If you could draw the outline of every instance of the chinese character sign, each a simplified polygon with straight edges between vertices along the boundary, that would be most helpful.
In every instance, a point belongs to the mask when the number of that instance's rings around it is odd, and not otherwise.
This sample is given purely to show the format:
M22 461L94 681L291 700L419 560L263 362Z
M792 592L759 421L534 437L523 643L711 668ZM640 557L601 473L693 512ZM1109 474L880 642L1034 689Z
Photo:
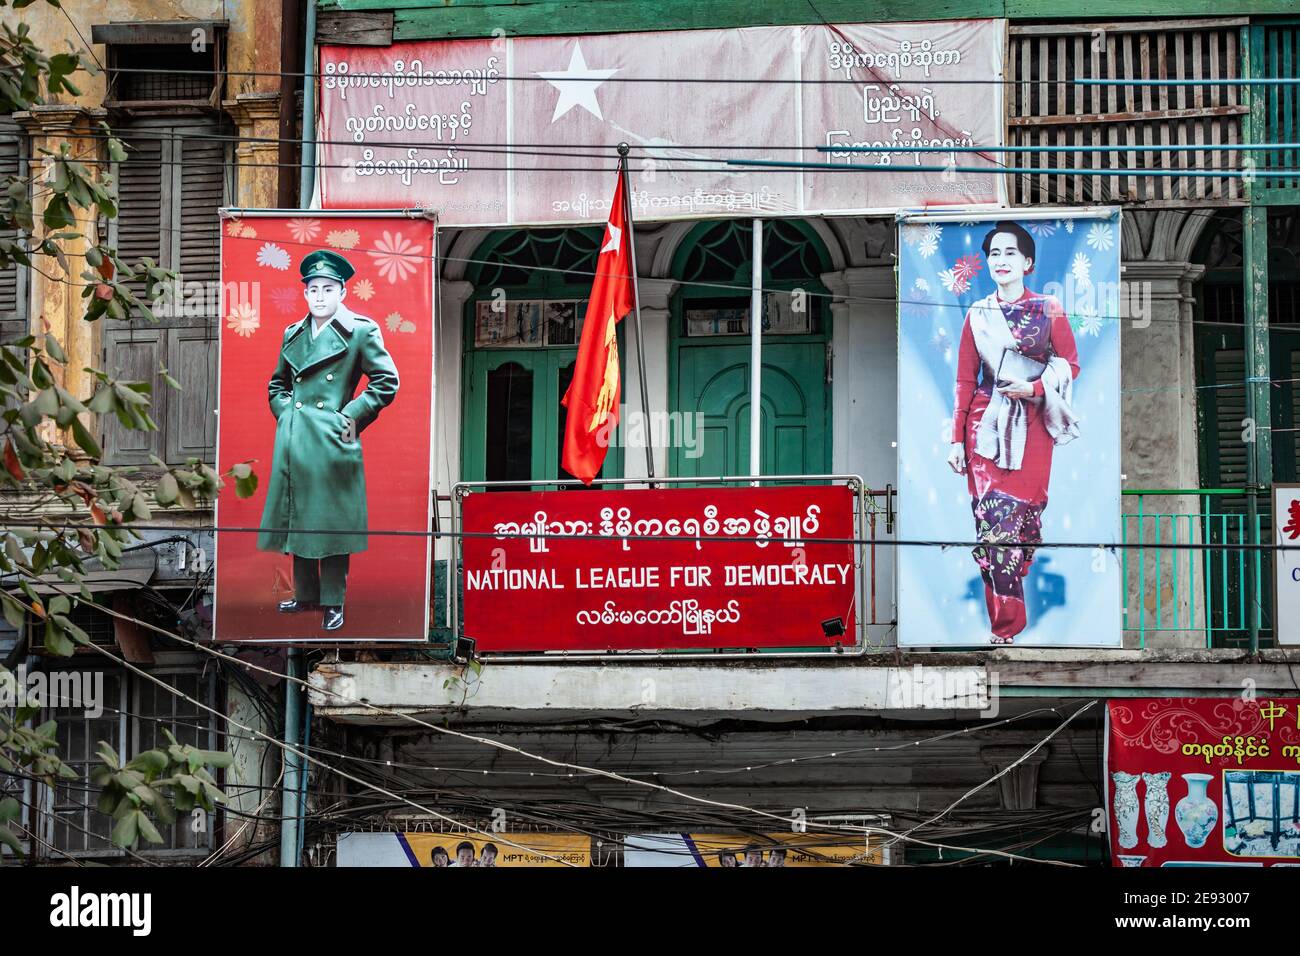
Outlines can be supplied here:
M1275 544L1279 547L1274 556L1275 580L1275 611L1273 619L1277 644L1285 645L1300 645L1300 484L1276 484L1274 488L1274 512Z
M472 493L463 503L464 631L484 651L606 650L849 646L855 643L857 577L854 554L854 494L846 486Z
M1230 698L1117 699L1108 702L1106 776L1108 831L1113 860L1122 866L1239 866L1300 865L1300 698L1272 698L1245 694Z
M433 374L433 223L423 219L302 215L258 216L223 221L218 450L221 470L247 462L258 477L254 494L246 499L223 493L218 504L214 632L221 641L354 641L427 640L430 539L430 453Z
M1057 218L1019 218L1011 211L960 222L925 215L904 218L899 232L898 534L906 540L963 543L963 547L903 547L898 551L900 646L1121 646L1120 556L1106 547L1120 541L1119 213L1085 216L1064 209Z
M1002 176L959 173L957 168L994 168L996 154L951 152L952 147L1001 145L1005 20L960 20L937 23L760 27L742 29L404 42L381 48L326 46L321 50L321 180L323 204L331 208L426 205L437 210L444 225L492 225L605 221L616 143L631 144L632 215L639 220L726 215L846 213L941 205L996 204L1003 200ZM839 171L761 169L727 162L741 157L875 166L869 175L846 175ZM937 152L882 152L885 147L935 147ZM545 143L564 144L566 150L538 150ZM607 164L582 152L608 154Z

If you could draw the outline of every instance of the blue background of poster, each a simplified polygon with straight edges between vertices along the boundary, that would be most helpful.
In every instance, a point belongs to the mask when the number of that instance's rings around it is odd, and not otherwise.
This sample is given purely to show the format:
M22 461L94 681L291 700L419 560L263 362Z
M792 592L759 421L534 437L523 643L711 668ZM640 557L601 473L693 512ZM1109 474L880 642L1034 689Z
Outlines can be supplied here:
M1042 533L1044 542L1116 542L1120 541L1119 214L1106 218L1016 219L1012 211L960 222L911 218L899 224L898 533L899 539L974 542L975 531L966 476L953 473L946 461L950 448L958 347L968 307L996 290L980 247L997 220L1019 221L1036 239L1037 259L1024 284L1032 292L1055 294L1067 310L1078 346L1080 371L1074 387L1073 408L1079 419L1080 437L1055 449ZM1028 625L1015 639L1016 646L1122 646L1121 556L1115 550L1040 548L1025 582ZM990 629L979 570L968 547L898 547L898 644L905 646L990 646ZM971 268L963 282L962 258Z

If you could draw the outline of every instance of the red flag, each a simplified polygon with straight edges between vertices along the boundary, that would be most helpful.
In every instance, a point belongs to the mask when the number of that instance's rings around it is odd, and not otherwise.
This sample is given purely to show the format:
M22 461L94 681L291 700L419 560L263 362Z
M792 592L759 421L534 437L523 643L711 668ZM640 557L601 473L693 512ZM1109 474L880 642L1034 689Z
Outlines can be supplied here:
M596 274L588 304L572 381L562 402L568 411L561 464L565 470L589 485L602 467L612 432L617 420L620 396L620 375L616 324L634 308L634 290L632 272L629 226L624 209L624 178L620 167L618 182L597 262Z

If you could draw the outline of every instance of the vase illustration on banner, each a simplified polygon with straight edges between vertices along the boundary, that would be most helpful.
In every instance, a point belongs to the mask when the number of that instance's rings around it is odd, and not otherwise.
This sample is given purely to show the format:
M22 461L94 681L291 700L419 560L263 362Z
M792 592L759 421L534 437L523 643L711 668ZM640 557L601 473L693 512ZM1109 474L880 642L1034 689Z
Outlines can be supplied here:
M1175 807L1175 818L1189 848L1199 848L1203 846L1214 828L1218 818L1218 810L1215 804L1207 795L1207 785L1213 778L1211 774L1196 773L1182 774L1187 783L1188 793Z
M1145 784L1145 798L1144 802L1147 827L1147 843L1152 848L1160 848L1166 845L1166 828L1170 807L1167 787L1172 772L1142 773Z
M1111 774L1114 785L1113 806L1119 829L1118 843L1121 848L1130 849L1137 845L1137 830L1139 807L1136 786L1140 778L1136 775L1121 771L1116 771Z
M1122 867L1141 867L1147 857L1144 855L1119 855Z

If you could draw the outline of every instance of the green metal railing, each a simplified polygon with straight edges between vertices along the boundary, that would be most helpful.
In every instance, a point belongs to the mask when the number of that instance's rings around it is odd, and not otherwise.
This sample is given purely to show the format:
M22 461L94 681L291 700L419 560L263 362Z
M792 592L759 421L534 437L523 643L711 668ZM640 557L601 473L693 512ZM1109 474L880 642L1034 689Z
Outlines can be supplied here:
M1124 497L1137 497L1136 511L1123 515L1122 535L1123 549L1125 632L1136 635L1141 648L1152 634L1201 634L1206 648L1267 644L1271 631L1271 556L1264 549L1239 546L1260 544L1272 532L1266 498L1252 519L1246 508L1247 492L1243 489L1140 489L1123 491ZM1151 498L1176 498L1187 505L1176 509L1149 510Z

